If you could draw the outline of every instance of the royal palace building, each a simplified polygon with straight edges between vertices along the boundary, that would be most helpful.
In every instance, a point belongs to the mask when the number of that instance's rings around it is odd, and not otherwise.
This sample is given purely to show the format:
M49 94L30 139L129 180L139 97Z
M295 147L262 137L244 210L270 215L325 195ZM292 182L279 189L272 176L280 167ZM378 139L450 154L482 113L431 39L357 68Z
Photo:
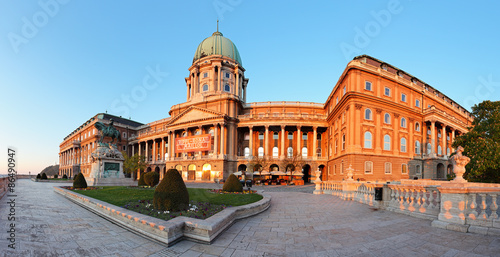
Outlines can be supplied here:
M240 55L234 43L217 31L201 42L197 48L186 79L186 102L171 106L169 117L145 124L104 113L97 114L66 137L60 145L60 175L72 176L80 172L87 176L90 171L90 155L96 148L98 137L94 124L98 121L109 125L111 118L122 135L118 147L130 155L137 154L145 156L148 166L146 170L159 172L161 176L170 168L177 168L186 181L212 181L226 178L230 173L241 172L251 175L255 170L280 176L289 171L294 171L307 183L317 174L321 174L322 180L343 180L347 169L352 167L355 179L370 181L392 181L409 178L444 179L452 170L448 157L454 150L451 145L455 137L466 132L473 119L469 112L439 91L408 73L382 61L366 55L355 57L347 66L324 103L296 102L284 101L247 103L246 98L249 81L246 77ZM133 178L140 176L141 170Z

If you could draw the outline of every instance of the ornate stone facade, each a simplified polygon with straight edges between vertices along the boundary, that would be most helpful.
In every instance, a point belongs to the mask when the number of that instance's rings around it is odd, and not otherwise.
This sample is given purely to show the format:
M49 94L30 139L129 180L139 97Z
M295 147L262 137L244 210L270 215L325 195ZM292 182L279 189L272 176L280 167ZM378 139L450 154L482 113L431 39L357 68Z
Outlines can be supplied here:
M466 132L472 121L470 113L434 88L403 71L372 57L364 55L355 58L349 63L324 103L292 102L287 101L246 103L248 79L236 46L218 31L201 43L195 54L186 82L186 102L172 106L168 117L154 122L132 126L117 126L122 132L127 127L129 136L119 143L128 145L127 153L147 156L148 170L160 172L161 177L170 168L181 170L184 180L211 181L225 178L231 173L242 171L252 174L250 162L254 157L267 159L264 171L281 171L283 160L300 155L303 165L294 169L303 171L303 180L309 183L319 169L323 181L345 179L347 167L351 167L354 180L389 181L415 177L444 179L450 164L448 158L454 137ZM197 135L211 135L210 150L185 152L175 151L176 138ZM76 163L72 153L78 152L83 141L69 137L60 145L63 161L69 150L71 163ZM92 130L92 122L82 128ZM63 165L62 170L67 169L68 165Z

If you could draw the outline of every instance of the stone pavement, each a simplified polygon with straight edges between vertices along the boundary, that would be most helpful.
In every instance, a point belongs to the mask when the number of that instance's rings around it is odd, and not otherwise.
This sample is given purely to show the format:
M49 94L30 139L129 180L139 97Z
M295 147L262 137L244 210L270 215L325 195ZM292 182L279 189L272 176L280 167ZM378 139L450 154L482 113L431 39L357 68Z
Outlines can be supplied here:
M121 228L76 205L53 191L52 187L61 184L43 183L36 183L29 180L18 180L16 188L19 192L16 202L16 251L7 249L8 212L7 195L0 202L0 252L2 256L211 256L386 256L500 256L500 237L461 233L430 227L430 221L385 211L373 209L363 204L343 201L332 195L314 195L299 191L312 192L313 185L292 187L280 186L266 186L262 187L272 195L272 205L268 210L258 215L238 221L210 245L206 245L188 241L182 241L169 248L136 235ZM191 187L217 187L220 185L187 183Z

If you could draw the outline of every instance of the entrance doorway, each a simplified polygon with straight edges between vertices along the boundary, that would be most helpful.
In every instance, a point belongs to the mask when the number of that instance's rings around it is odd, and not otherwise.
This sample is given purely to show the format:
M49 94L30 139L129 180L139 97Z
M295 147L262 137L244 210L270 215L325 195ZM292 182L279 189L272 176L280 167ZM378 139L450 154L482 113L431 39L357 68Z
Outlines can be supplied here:
M192 164L188 166L188 180L194 180L197 178L195 177L196 171L196 165Z
M437 166L437 178L440 179L445 178L444 171L444 165L441 163L440 162Z
M211 165L209 164L205 164L203 165L202 180L206 181L210 181L211 167Z
M309 183L310 181L310 172L311 168L310 165L307 164L302 167L302 171L304 175L303 176L304 183Z

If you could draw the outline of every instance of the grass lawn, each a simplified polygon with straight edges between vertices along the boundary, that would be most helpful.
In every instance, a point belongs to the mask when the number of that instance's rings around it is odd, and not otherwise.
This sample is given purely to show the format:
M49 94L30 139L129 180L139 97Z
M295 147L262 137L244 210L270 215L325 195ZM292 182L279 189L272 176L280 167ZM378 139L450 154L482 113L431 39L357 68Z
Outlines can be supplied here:
M131 202L136 202L140 200L153 200L154 188L124 187L126 186L106 186L96 190L77 190L75 192L103 201L122 207ZM201 202L207 202L214 205L237 206L244 205L258 201L262 199L262 196L257 194L219 194L211 192L209 189L187 188L190 196L190 201Z

